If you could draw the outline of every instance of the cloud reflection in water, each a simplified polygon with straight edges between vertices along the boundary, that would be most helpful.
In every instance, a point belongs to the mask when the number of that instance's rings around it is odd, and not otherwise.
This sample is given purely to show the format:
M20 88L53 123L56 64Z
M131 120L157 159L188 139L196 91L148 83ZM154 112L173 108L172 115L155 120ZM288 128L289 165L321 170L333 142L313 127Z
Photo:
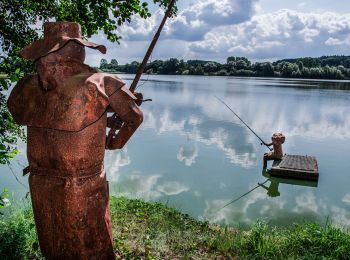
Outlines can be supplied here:
M326 216L333 216L335 224L341 221L350 226L349 210L339 205L338 201L347 206L350 202L350 195L344 191L341 198L329 198L323 185L317 188L318 195L310 188L296 188L286 185L282 185L280 198L269 198L264 189L259 189L237 203L218 212L217 210L230 199L233 191L241 192L243 187L253 186L259 178L252 172L258 172L263 151L258 140L235 118L233 114L214 98L214 94L221 97L260 135L268 142L274 131L283 131L287 137L286 150L299 142L306 142L306 146L327 149L333 140L340 140L339 144L345 146L350 138L350 108L348 104L350 97L349 92L312 89L313 85L318 86L320 82L312 82L309 87L305 82L261 79L178 77L164 76L168 84L172 84L170 80L183 81L183 84L175 83L182 88L164 88L164 84L158 82L154 85L149 81L147 92L149 97L156 97L154 102L143 106L145 117L140 133L144 131L155 140L172 139L165 145L172 145L171 150L160 144L154 147L164 149L177 163L170 166L159 164L164 171L139 173L125 178L126 183L132 181L138 184L131 185L133 192L129 192L145 198L161 198L162 196L184 194L185 198L199 204L201 208L195 211L197 215L214 222L235 223L239 222L252 223L258 218L265 218L286 223L295 219L322 220ZM325 158L319 157L322 166L328 166ZM231 165L217 161L220 156ZM335 155L333 164L340 162ZM186 171L187 179L183 175L180 171ZM328 176L322 175L326 183ZM225 166L217 169L216 164ZM163 76L157 76L160 82ZM211 165L205 164L209 160ZM168 164L172 160L167 158ZM209 174L216 175L216 179ZM189 167L182 168L178 165ZM143 183L143 187L137 187Z

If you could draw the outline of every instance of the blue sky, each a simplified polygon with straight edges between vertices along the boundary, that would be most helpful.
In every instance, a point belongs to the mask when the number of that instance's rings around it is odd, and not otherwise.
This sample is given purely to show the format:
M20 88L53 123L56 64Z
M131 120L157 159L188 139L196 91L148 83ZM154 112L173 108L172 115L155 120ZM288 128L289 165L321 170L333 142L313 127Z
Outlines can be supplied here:
M297 57L331 55L339 54L350 55L350 0L297 0L293 1L281 0L193 0L183 1L179 0L179 12L177 17L169 19L153 54L152 59L166 59L172 57L183 59L202 59L223 62L229 56L244 56L254 61L272 60ZM135 16L130 24L126 24L117 30L123 38L120 45L108 42L102 34L93 36L91 40L105 44L108 50L107 55L101 55L93 51L88 51L87 64L98 65L101 58L111 59L115 58L122 64L136 60L141 60L163 16L162 11L150 1L150 9L153 14L150 19L144 20L139 17Z

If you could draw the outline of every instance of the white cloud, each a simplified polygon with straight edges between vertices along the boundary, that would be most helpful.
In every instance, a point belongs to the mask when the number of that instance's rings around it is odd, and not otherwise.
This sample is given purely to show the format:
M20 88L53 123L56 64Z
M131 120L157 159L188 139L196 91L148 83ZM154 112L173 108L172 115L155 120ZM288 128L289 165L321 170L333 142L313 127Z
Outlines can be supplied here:
M258 219L275 217L274 215L276 211L280 211L284 209L286 204L284 200L280 198L279 199L273 198L275 199L266 198L266 190L262 189L257 189L252 193L241 199L237 204L233 203L223 208L221 208L229 202L226 200L205 200L206 206L204 210L203 214L200 218L212 222L230 224L234 221L236 223L242 223L250 225ZM262 205L260 211L251 214L251 209L257 207L258 202Z
M190 41L202 40L205 34L219 26L237 24L249 20L252 15L255 11L255 5L258 0L224 0L220 1L212 0L198 0L195 4L180 12L177 17L169 22L168 30L166 31L167 37L172 38Z
M296 200L296 207L292 210L299 213L307 211L310 211L316 214L319 214L320 209L318 203L316 202L318 202L314 193L310 192L306 192L297 196L295 200Z
M255 5L258 0L224 0L220 1L212 0L199 0L183 10L180 10L177 16L171 19L169 19L164 29L162 37L173 39L191 41L202 40L207 32L219 26L237 24L249 20L252 15L255 11ZM130 23L126 23L118 29L118 33L126 40L135 41L149 39L157 29L165 13L161 10L157 10L152 16L152 17L146 20L137 15L135 15Z
M186 166L190 166L195 163L195 160L198 156L198 150L197 146L196 146L192 148L186 147L182 145L181 144L179 151L177 155L177 159L181 162L183 162Z
M343 202L350 204L350 193L347 193L347 195L346 193L342 199Z
M224 100L238 115L245 115L245 119L254 131L263 135L270 135L272 131L278 131L282 132L287 136L301 136L320 139L327 138L345 139L350 137L350 108L346 102L339 102L336 108L330 103L324 102L321 107L315 109L311 102L300 102L300 98L304 98L301 93L296 93L293 97L289 96L290 103L286 104L283 95L279 93L271 93L262 99L259 97L252 99L248 107L246 104L247 101L239 96L229 96ZM229 122L239 122L229 110L223 108L222 104L214 98L209 99L205 96L200 96L196 98L195 104L200 107L206 117ZM258 82L263 85L268 84L274 84L263 79ZM267 111L274 111L274 117L266 117ZM252 139L246 141L256 142L255 136L248 134ZM226 143L223 135L221 141L216 143Z
M152 34L152 32L156 30L158 25L164 14L163 10L158 9L150 18L146 19L141 18L139 15L134 15L130 23L126 23L117 29L117 31L123 38L123 40L135 41L146 40L150 38Z
M135 198L142 198L146 200L151 200L158 199L163 196L168 195L166 196L176 195L190 190L190 187L186 185L176 181L166 181L159 183L162 177L162 174L151 174L149 175L134 173L121 180L118 181L118 189L116 189L117 194Z
M223 205L225 205L226 201L222 200L207 200L205 201L206 207L203 214L203 215L198 218L201 219L216 223L221 223L230 224L232 219L234 219L233 214L234 216L234 211L230 208L228 207L222 208Z
M172 131L180 131L185 128L184 127L186 121L183 119L179 121L172 121L170 113L167 109L161 116L159 120L160 120L160 125L159 132L160 134L165 132Z
M179 194L183 192L189 191L190 189L189 187L185 185L175 181L167 181L162 184L157 186L157 190L162 193L166 195L175 195Z
M313 56L331 54L342 54L347 53L350 43L349 37L350 29L350 14L341 15L329 12L320 14L316 13L303 13L290 10L281 10L276 12L254 16L251 20L240 24L222 27L207 33L203 41L195 42L190 44L190 49L200 56L204 56L209 52L225 56L234 55L240 55L258 59L309 56Z
M346 210L346 209L335 206L331 206L330 208L332 220L332 223L339 227L344 228L349 228L350 226L350 211Z
M221 1L209 0L199 0L179 11L178 16L168 20L153 55L153 59L164 59L172 57L183 59L209 59L223 62L227 56L244 56L256 60L267 60L308 56L315 56L341 54L347 54L350 46L350 13L341 14L332 12L311 12L305 13L287 9L283 9L270 13L257 14L257 6L258 0L225 0ZM131 23L124 25L117 30L123 36L122 45L111 44L101 35L92 37L93 41L106 43L108 51L108 59L115 58L122 63L129 62L133 60L141 60L163 16L163 11L157 10L149 19L145 20L138 16L134 16ZM101 55L94 53L92 57L88 57L88 63L98 65Z
M158 181L161 177L161 174L146 175L132 174L123 180L119 181L121 191L118 191L118 195L122 195L130 197L138 198L142 198L146 200L156 199L162 196L161 192L159 192L156 188Z
M235 141L237 137L233 132L223 128L218 125L207 130L202 124L202 120L197 118L195 120L191 115L175 120L173 115L170 110L166 110L157 116L152 110L145 113L152 123L147 123L147 128L153 128L160 134L176 131L181 135L186 136L192 140L207 145L214 146L221 150L230 161L232 164L238 164L243 167L248 168L256 165L257 161L255 151L248 145L244 152L238 152ZM191 148L180 146L180 149L177 155L178 160L185 163L185 165L190 166L193 164L198 156L197 147ZM217 110L215 115L222 115L222 107ZM208 107L208 98L206 102L203 106ZM231 119L233 115L228 114L229 118ZM188 129L188 125L192 125L192 128ZM237 140L240 144L244 140Z
M115 182L117 182L120 176L119 173L119 169L122 167L129 165L131 162L130 156L128 154L127 147L122 148L124 149L118 150L106 150L105 157L105 161L104 165L106 165L106 169L105 169L109 180Z
M343 40L331 37L325 42L325 44L330 46L334 46L349 45L350 47L350 36L347 37L343 39Z

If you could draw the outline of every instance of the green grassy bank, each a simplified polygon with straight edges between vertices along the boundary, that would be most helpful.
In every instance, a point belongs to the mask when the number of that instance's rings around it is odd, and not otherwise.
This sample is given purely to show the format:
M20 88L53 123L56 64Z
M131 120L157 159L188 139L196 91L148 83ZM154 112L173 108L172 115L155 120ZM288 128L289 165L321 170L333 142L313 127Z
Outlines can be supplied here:
M262 222L258 222L247 231L243 231L228 227L213 225L195 220L174 209L158 203L149 203L138 200L131 200L123 197L117 198L111 197L111 212L117 257L125 259L222 259L234 257L241 259L350 259L350 235L348 231L338 229L331 225L321 226L317 224L309 223L294 225L286 229L273 228ZM15 212L9 217L0 217L0 259L40 259L41 257L36 236L32 212L30 209Z

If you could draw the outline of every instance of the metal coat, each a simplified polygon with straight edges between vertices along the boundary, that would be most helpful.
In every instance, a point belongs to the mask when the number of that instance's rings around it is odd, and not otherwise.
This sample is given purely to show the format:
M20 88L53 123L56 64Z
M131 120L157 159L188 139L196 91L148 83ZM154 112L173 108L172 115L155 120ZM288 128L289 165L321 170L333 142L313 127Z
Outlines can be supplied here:
M109 194L103 162L106 145L107 111L112 111L118 114L121 121L118 124L119 132L114 136L108 149L121 149L142 122L143 115L135 102L136 98L119 78L113 75L98 72L83 63L85 56L84 46L92 47L88 43L80 41L80 26L75 23L58 22L45 25L44 40L35 42L24 50L28 59L37 57L37 74L25 76L13 89L8 100L8 108L16 122L27 127L27 154L29 165L29 183L36 226L41 250L46 259L115 259L113 244L111 222L109 210ZM66 39L64 45L58 38ZM59 41L56 45L52 45L55 41ZM39 53L34 47L39 47Z

